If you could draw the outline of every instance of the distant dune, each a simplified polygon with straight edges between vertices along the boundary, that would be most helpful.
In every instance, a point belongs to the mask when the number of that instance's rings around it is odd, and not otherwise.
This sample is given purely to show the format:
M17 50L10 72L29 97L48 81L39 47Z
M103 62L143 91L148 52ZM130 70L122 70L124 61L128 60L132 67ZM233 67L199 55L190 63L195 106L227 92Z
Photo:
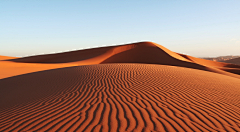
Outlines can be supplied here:
M240 65L240 57L237 58L233 59L231 59L224 62L226 63L230 63Z
M17 58L0 57L0 103L0 132L19 131L57 131L61 132L70 131L105 131L168 131L172 132L177 131L240 131L240 65L212 61L193 57L173 52L160 45L150 42L142 42L125 45L105 47L54 54Z
M224 62L228 60L234 59L240 57L240 56L236 56L228 55L230 56L226 56L212 57L206 57L202 59L205 59L219 62Z

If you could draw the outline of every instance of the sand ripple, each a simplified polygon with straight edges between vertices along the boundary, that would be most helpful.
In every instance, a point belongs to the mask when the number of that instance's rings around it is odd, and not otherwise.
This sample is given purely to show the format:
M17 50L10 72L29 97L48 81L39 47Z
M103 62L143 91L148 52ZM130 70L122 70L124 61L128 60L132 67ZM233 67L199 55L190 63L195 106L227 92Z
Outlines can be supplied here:
M144 131L213 131L240 131L240 80L236 78L220 74L194 69L173 66L144 64L117 64L104 64L80 66L43 71L4 79L0 79L0 132L37 131L58 131L62 132L69 131Z

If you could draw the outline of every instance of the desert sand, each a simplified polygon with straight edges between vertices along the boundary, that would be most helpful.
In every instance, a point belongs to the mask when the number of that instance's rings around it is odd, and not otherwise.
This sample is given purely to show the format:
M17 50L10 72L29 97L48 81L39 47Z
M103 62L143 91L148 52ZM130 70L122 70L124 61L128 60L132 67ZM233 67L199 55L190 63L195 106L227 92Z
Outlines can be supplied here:
M15 57L3 56L0 55L0 62L2 60L15 59L18 57Z
M131 44L74 51L62 53L42 55L19 58L0 56L0 132L37 131L58 131L62 132L69 131L75 131L79 132L86 131L137 131L168 131L172 132L176 131L210 131L214 132L235 131L240 131L240 65L211 61L193 57L173 52L163 46L150 42L141 42Z
M225 61L226 63L230 63L240 65L240 57L239 57L237 58L236 58Z

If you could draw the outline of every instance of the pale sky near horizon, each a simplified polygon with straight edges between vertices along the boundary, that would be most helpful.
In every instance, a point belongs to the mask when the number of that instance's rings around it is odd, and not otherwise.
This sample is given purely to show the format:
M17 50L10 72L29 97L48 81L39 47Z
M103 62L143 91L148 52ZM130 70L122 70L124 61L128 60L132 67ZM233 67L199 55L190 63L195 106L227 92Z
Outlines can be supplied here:
M121 1L109 0L43 0L39 1L35 0L0 0L0 55L11 56L28 56L36 54L47 54L57 52L89 48L124 44L141 41L151 41L160 44L169 49L175 52L182 53L197 57L210 57L228 55L240 55L240 0L203 0L199 1L193 0L138 0L123 0Z

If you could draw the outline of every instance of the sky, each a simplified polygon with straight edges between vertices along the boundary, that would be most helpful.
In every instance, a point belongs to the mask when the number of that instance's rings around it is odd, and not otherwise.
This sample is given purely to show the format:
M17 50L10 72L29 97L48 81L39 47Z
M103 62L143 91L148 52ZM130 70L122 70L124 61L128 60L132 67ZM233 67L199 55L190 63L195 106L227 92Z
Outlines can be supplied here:
M117 45L143 41L151 41L159 44L175 52L181 53L197 57L211 57L229 55L240 55L240 0L202 0L200 1L192 0L109 0L0 0L0 55L21 57L34 55L55 53L90 48Z

